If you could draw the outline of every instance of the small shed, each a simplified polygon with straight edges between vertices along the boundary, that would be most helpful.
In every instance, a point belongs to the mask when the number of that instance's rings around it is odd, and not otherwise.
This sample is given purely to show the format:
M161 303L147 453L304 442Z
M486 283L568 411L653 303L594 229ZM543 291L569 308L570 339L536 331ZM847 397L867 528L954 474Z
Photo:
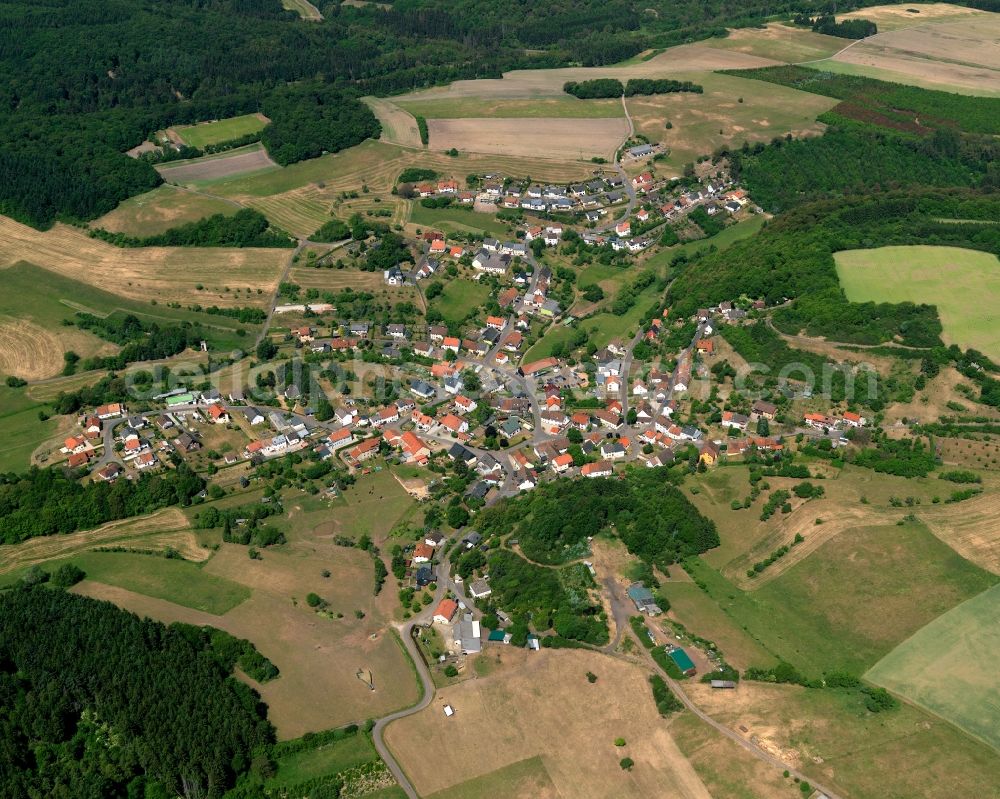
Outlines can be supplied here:
M681 648L676 648L669 651L668 655L679 668L684 675L689 676L696 674L696 668L694 663L685 651Z
M455 712L453 708L449 705L444 705L444 712L447 717L451 717Z

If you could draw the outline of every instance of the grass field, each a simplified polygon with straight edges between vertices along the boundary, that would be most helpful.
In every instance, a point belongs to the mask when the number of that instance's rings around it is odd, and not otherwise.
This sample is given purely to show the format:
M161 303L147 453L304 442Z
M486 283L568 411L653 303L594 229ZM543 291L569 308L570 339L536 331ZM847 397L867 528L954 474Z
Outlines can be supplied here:
M510 235L510 229L492 215L459 208L432 209L423 207L419 202L413 202L409 219L410 223L427 228L439 229L446 233L450 232L475 233L499 238Z
M683 624L691 632L716 643L728 663L742 670L752 665L768 667L778 661L761 643L750 636L732 617L728 615L703 591L693 583L680 580L670 580L663 590L670 600L671 606L669 616Z
M427 799L479 799L483 797L513 797L530 796L542 799L555 799L558 794L541 758L537 756L516 762L490 773L467 781L430 795Z
M717 147L724 145L738 147L744 142L769 142L772 138L791 132L798 138L821 133L825 126L815 121L817 116L835 106L838 100L784 87L782 91L773 91L773 86L762 86L761 82L725 75L701 72L671 76L694 81L704 87L704 94L679 93L628 98L627 103L637 131L647 136L651 141L662 142L671 149L668 158L653 165L662 176L680 175L684 164L694 161L698 156L711 154ZM665 128L667 120L674 126L669 130Z
M279 760L277 772L274 777L268 780L268 785L279 786L289 786L325 775L332 774L379 759L369 737L361 732L348 738L315 748L297 752Z
M1000 358L1000 324L992 312L1000 300L1000 262L993 254L951 247L925 246L904 246L839 252L835 254L838 276L849 300L857 301L932 303L936 305L943 325L945 342L978 349L993 359ZM968 301L970 297L977 297L975 304Z
M810 30L777 23L772 23L763 28L743 28L729 31L727 38L710 40L712 47L735 51L788 63L795 63L830 57L848 44L841 38L815 33Z
M131 314L145 321L162 325L199 322L206 330L206 336L213 348L230 349L246 345L246 339L235 332L240 328L255 329L231 318L167 306L166 302L154 304L125 296L116 292L108 291L24 262L20 262L0 271L4 287L9 290L0 300L0 318L21 318L45 329L47 336L55 336L59 340L44 356L44 362L49 364L51 374L62 370L62 352L70 348L82 356L115 352L117 348L85 331L60 325L63 320L72 319L78 310L100 316ZM233 286L228 304L261 306L268 298L251 288L252 284L242 287ZM42 353L37 353L38 363L43 361Z
M12 389L3 384L0 388L0 468L0 472L14 471L18 472L25 471L29 466L32 454L40 444L68 430L68 426L58 416L42 422L37 413L45 408L44 404L31 398L24 389Z
M397 105L414 115L421 115L428 119L484 118L619 118L625 116L619 99L581 100L568 94L562 97L505 100L486 97L482 99L467 97L401 102Z
M488 648L486 657L501 660L489 676L472 679L439 690L429 708L389 725L385 740L420 794L447 797L495 796L504 799L524 796L597 798L663 796L708 799L708 791L679 750L653 703L646 669L621 660L579 650L545 650L535 653L509 647ZM637 764L631 772L623 773L617 762L626 755ZM527 793L520 789L522 779L541 793ZM441 707L450 703L456 714L446 719ZM619 748L613 743L616 737L626 738L627 746ZM597 684L587 682L587 670L598 676ZM555 790L546 791L545 771ZM544 770L529 761L539 757Z
M964 560L917 522L902 525L853 527L826 541L810 555L755 591L745 592L701 561L695 563L696 576L707 584L709 596L735 623L768 650L812 676L839 669L860 674L924 624L996 583L998 578Z
M208 614L219 615L226 613L250 598L250 589L231 580L210 574L195 564L186 561L149 555L115 552L93 552L74 554L71 560L86 572L88 581L114 586Z
M997 697L995 665L1000 657L1000 627L996 624L1000 610L1000 584L965 602L932 621L894 649L867 672L865 677L954 724L1000 751L1000 702Z
M456 278L445 283L443 292L431 302L431 307L441 312L442 316L449 322L458 322L465 318L469 313L482 306L489 295L490 290L488 285L461 278Z
M190 125L176 126L172 129L187 145L198 148L233 140L261 131L268 122L267 118L259 114L248 114L240 116Z
M869 714L858 691L816 690L743 681L735 691L714 691L705 684L687 683L684 690L708 714L829 786L843 797L883 797L887 799L950 799L956 796L995 797L1000 760L995 751L919 708L906 705L887 713ZM765 792L766 799L801 796L798 786L788 780L783 791ZM739 796L724 791L715 796ZM724 768L726 764L716 762L714 769Z
M509 99L566 98L563 88L566 81L583 81L605 77L616 78L624 82L631 78L647 78L678 77L677 73L761 67L776 64L774 60L743 53L714 48L708 42L669 48L646 60L636 59L621 64L598 67L572 67L549 69L517 70L504 73L502 79L459 80L447 85L421 90L394 98L393 102L403 105L430 100L472 98L482 101Z
M611 158L628 133L628 127L624 117L571 119L562 117L546 118L472 118L428 120L429 146L434 148L524 157L534 157L569 160L574 159L586 160L595 157Z
M926 89L945 91L972 96L993 97L1000 97L1000 88L993 88L980 82L975 75L965 75L966 69L954 67L946 74L945 80L936 79L933 72L923 75L918 75L901 71L905 66L898 70L873 65L875 59L867 59L865 64L843 61L836 59L826 59L812 66L833 73L863 76L885 81L911 85Z
M261 307L268 301L291 251L284 249L218 248L178 248L156 247L125 249L89 237L85 232L59 223L49 231L41 232L0 216L0 274L5 285L7 280L5 268L20 261L27 261L61 276L128 299L146 301L155 300L162 305L172 301L187 304L230 306L251 305Z
M84 553L97 547L120 546L161 551L170 546L191 560L205 560L209 553L199 547L190 523L183 513L176 508L167 508L146 516L109 523L94 529L65 535L35 537L16 545L0 545L0 579L5 585L18 578L23 571L31 566Z
M852 19L857 18L868 19L876 22L879 31L886 32L931 23L956 21L973 17L987 17L988 13L963 6L941 2L920 3L874 6L843 14L838 14L837 19Z
M396 603L394 593L386 590L380 598L373 595L373 566L369 553L333 545L329 513L305 513L312 498L302 494L302 499L285 497L286 517L274 519L290 538L290 544L264 550L262 560L249 560L246 547L224 544L199 572L199 576L234 586L250 598L220 616L190 609L152 594L84 582L84 592L160 620L213 625L250 640L281 669L281 678L258 687L281 739L288 739L370 717L378 717L416 701L418 694L412 670L396 636L385 629L385 622ZM327 615L319 615L308 608L304 597L312 590L329 602ZM359 667L372 670L376 686L374 693L355 676ZM149 558L196 569L192 564ZM332 573L330 579L322 576L324 569Z
M729 799L774 799L779 796L793 799L792 782L782 777L781 772L753 755L691 714L681 714L669 721L669 729L679 748L692 765L714 797L725 797Z
M114 210L93 222L91 226L134 236L147 236L159 234L171 228L202 219L215 214L233 215L240 207L231 202L180 189L171 185L162 185L154 190L125 200Z

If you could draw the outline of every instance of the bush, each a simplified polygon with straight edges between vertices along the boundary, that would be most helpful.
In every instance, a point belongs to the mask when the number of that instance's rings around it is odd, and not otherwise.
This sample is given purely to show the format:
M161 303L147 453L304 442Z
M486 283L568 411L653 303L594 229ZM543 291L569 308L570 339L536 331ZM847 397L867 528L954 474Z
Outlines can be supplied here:
M324 600L317 594L313 592L309 592L306 597L306 601L309 606L313 608L318 608L324 604Z
M84 571L72 563L68 563L59 567L52 576L52 582L54 586L65 588L71 587L84 579L86 575Z
M649 678L655 703L662 717L667 717L672 713L683 709L683 705L680 701L673 693L662 677L658 675L654 675Z
M624 770L629 771L634 767L634 762L630 757L626 757L620 760L620 767Z
M454 664L450 664L445 667L444 672L444 676L451 678L458 676L458 669Z
M619 737L614 740L614 745L617 747L623 747L626 745L626 741L623 737Z

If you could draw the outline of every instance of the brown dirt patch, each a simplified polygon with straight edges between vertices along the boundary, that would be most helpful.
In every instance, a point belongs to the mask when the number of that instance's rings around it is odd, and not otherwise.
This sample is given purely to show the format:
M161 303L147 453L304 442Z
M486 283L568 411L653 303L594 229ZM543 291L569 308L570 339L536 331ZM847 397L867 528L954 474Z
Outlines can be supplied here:
M277 167L276 163L270 159L265 149L259 145L254 145L249 148L232 151L230 154L218 157L204 157L173 166L169 165L159 166L157 170L165 180L171 183L184 184L200 181L215 180L227 178Z
M627 135L628 127L625 119L588 119L544 118L508 119L481 118L477 119L429 119L430 145L436 149L450 149L523 156L588 159L592 157L610 158Z
M155 512L149 516L113 522L92 530L64 535L37 537L15 545L0 545L0 575L46 561L65 557L101 546L132 546L159 550L171 545L183 554L185 558L201 561L208 557L208 553L199 546L186 516L175 507Z
M560 795L585 798L610 796L633 797L660 796L709 798L708 791L682 754L652 702L647 669L591 652L546 650L537 653L513 652L503 654L523 663L517 670L502 670L485 678L470 680L440 690L431 705L420 713L393 723L386 732L386 741L421 794L426 795L539 754ZM631 773L623 774L617 762L626 755L637 763ZM441 708L448 703L455 709L455 716L446 719ZM588 670L598 675L599 681L591 686L584 677ZM614 747L614 738L625 737L628 746Z
M81 230L60 224L43 233L4 217L0 217L0 269L23 260L64 276L131 299L221 305L264 305L274 290L280 273L291 252L283 249L219 248L176 248L158 247L123 249L89 237ZM262 288L263 294L240 295L224 291L225 286Z

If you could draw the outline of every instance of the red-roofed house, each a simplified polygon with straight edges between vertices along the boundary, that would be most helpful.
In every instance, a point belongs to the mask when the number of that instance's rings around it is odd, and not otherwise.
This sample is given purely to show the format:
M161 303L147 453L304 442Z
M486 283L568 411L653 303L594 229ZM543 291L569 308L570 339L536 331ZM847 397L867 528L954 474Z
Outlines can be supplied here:
M850 411L845 411L842 417L844 422L851 427L861 427L865 425L866 419L858 414Z
M569 469L573 464L573 456L569 453L565 453L555 457L552 461L552 468L557 473L562 473Z
M710 355L714 353L714 345L712 339L700 339L696 344L696 348L698 352Z
M588 463L583 466L581 470L582 476L592 478L605 477L609 476L614 472L611 463L606 460L602 460L592 463Z
M434 548L429 545L425 542L419 542L415 547L413 552L412 559L412 563L426 563L431 561L434 556Z
M208 414L214 423L219 424L224 424L230 422L230 416L228 410L218 404L211 404L208 408Z
M434 622L442 624L450 624L457 612L458 608L457 602L452 599L445 598L438 604L433 617Z
M449 413L442 417L440 421L441 425L453 433L463 433L467 432L469 427L468 422L453 414Z
M369 459L375 456L378 452L379 446L381 442L381 438L375 437L363 441L355 447L349 451L350 457L357 462L361 462Z

